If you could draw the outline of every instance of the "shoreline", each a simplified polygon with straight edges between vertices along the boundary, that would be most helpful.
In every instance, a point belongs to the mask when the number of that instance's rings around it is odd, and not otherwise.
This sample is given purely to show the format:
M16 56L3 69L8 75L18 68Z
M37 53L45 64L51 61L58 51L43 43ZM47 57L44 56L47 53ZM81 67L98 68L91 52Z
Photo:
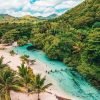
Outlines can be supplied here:
M45 97L46 99L43 99L43 97L43 93L41 97L41 100L42 100L42 99L45 100L57 100L56 96L66 98L67 100L67 98L71 100L76 100L75 97L68 95L66 94L68 93L64 93L64 92L59 86L55 80L48 74L47 75L46 70L49 71L50 71L50 68L43 63L38 60L35 60L37 61L33 64L35 65L29 66L33 69L33 73L35 74L39 74L38 73L42 75L42 76L46 76L46 81L47 83L50 82L53 84L48 90L47 88L48 94L46 93L44 93L44 95L50 95L48 96L53 98L52 99L48 98L48 99ZM17 71L17 66L18 66L22 63L20 59L21 54L20 56L19 54L12 56L10 55L9 51L12 50L13 46L5 46L5 49L4 50L0 50L0 57L3 56L4 58L4 63L11 62L7 64L12 68L12 69ZM20 99L17 100L22 100L24 97L28 98L23 100L30 100L32 99L30 98L34 96L35 99L35 97L34 93L32 96L28 96L29 97L25 96L25 93L21 93L11 92L11 94L12 100L16 100L18 99L14 99L14 96L15 98L17 94L19 96L20 94L22 98Z

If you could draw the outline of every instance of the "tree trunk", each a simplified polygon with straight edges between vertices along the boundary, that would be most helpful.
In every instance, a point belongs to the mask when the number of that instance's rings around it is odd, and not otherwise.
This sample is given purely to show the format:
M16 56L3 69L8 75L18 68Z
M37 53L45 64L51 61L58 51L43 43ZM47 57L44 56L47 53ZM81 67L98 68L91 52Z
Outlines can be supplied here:
M5 95L5 100L11 100L10 93L10 91L6 90Z
M38 100L40 100L39 91L38 93Z

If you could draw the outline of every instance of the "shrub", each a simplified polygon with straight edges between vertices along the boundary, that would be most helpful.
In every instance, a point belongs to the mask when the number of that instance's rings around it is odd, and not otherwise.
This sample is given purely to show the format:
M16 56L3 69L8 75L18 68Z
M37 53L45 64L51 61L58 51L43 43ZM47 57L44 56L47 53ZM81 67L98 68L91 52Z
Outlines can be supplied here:
M100 22L95 22L92 27L93 28L100 28Z

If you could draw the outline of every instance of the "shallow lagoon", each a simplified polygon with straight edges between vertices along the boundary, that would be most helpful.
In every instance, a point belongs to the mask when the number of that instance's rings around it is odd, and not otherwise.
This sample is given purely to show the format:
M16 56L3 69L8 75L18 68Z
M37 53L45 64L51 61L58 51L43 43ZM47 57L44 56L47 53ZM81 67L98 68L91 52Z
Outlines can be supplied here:
M56 69L56 72L51 72L50 74L57 82L60 88L64 90L63 91L67 94L71 94L69 95L75 96L81 98L80 100L100 100L100 92L98 91L92 86L87 82L86 82L84 78L83 78L78 74L75 72L70 70L69 67L66 66L66 65L59 61L50 60L46 55L45 53L39 50L35 51L31 51L27 50L27 47L32 45L31 44L26 45L21 47L15 47L14 50L16 52L21 55L22 55L26 54L30 56L31 59L36 59L44 63L52 69L52 71L55 71Z

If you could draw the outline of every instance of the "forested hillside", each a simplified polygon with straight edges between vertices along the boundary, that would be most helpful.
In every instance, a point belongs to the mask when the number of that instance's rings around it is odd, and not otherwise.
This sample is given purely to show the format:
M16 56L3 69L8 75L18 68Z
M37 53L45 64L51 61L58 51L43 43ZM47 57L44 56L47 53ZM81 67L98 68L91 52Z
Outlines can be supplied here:
M30 20L24 21L23 20L10 22L0 22L0 34L1 42L6 43L11 43L17 40L19 45L23 45L27 43L27 42L31 42L35 48L43 50L48 56L49 58L62 61L70 67L77 71L82 75L88 79L92 84L98 88L100 88L100 5L99 0L86 0L81 4L74 8L70 10L61 16L57 18L44 21L38 20L36 18L36 22Z
M25 23L30 23L38 21L40 21L38 18L28 15L20 17L14 17L7 14L0 14L0 23L22 23L20 24Z
M4 21L11 20L15 19L15 18L7 14L0 14L0 21L6 20Z
M62 16L57 19L57 21L65 21L71 24L73 27L78 28L84 28L88 26L90 27L96 22L100 21L100 1L98 0L85 0L84 2L74 8L70 10L66 13L62 15Z

